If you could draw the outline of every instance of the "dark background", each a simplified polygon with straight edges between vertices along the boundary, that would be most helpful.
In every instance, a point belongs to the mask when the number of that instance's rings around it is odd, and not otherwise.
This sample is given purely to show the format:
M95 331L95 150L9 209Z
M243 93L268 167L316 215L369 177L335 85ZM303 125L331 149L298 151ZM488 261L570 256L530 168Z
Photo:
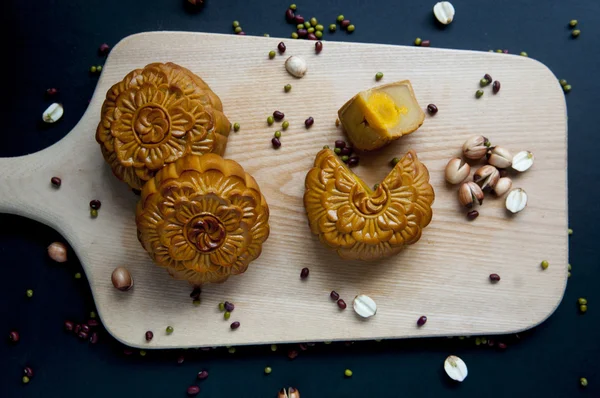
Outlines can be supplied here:
M297 386L304 397L427 397L437 396L488 397L600 397L600 315L596 303L600 297L596 282L600 277L598 248L598 213L597 111L600 83L595 74L600 57L600 3L594 0L545 1L455 0L456 18L446 29L436 25L431 10L434 2L395 0L298 1L299 12L306 17L316 16L326 28L341 12L352 20L357 30L351 35L339 31L325 39L410 45L417 36L431 41L433 47L482 50L502 48L514 53L524 52L546 64L560 78L566 78L574 89L567 96L569 119L569 217L574 233L570 240L572 272L562 304L547 321L535 329L516 336L494 337L509 344L506 351L475 345L474 339L423 339L314 346L291 362L283 345L274 354L268 346L239 347L234 355L223 348L212 351L149 351L146 357L123 355L123 347L104 331L98 344L91 345L63 332L63 320L84 321L94 305L85 277L77 281L73 276L82 269L74 254L66 264L56 264L47 258L46 245L62 238L46 226L13 215L0 215L0 259L2 287L0 294L0 335L6 336L11 329L19 329L22 339L16 346L0 339L0 397L138 397L182 397L198 371L207 368L211 376L201 384L201 397L274 397L281 386ZM294 26L286 24L283 17L288 1L230 1L208 0L205 8L195 13L180 0L48 0L44 1L2 0L0 28L2 32L0 157L16 156L38 151L65 136L81 117L94 90L97 77L88 73L90 65L104 64L96 49L105 42L111 46L127 35L143 31L174 30L232 33L231 22L238 19L247 34L289 37ZM61 122L50 126L40 123L42 111L52 102L43 95L50 86L58 88L66 110ZM461 385L450 383L441 367L447 354L458 354L469 366L469 377ZM570 19L578 18L582 36L573 41L567 25ZM28 385L21 385L22 369L29 364L36 373ZM588 314L579 315L575 301L582 295L589 299ZM485 261L486 251L475 248L471 254ZM346 380L342 375L345 368L354 370L354 377ZM582 375L590 381L586 390L578 385ZM33 299L25 299L26 288L35 290ZM270 376L263 375L265 365L274 368ZM184 354L185 363L178 365L175 359Z

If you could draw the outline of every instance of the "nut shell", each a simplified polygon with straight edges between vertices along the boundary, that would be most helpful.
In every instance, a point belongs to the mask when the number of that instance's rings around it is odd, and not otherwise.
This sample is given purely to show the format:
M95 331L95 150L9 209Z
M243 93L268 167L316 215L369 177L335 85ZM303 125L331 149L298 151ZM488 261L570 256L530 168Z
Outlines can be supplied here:
M195 285L224 282L229 276L245 272L249 263L260 255L262 246L269 234L269 209L257 183L237 162L224 159L214 153L201 156L187 156L165 166L144 186L137 206L136 219L139 240L155 262L166 269L175 279L184 279Z
M120 82L114 85L108 90L101 112L101 119L96 131L96 139L101 147L102 154L116 176L130 185L133 189L141 189L144 183L153 177L155 173L165 165L171 163L188 154L200 155L213 152L222 155L225 149L230 129L230 123L222 112L223 108L220 100L204 81L187 69L172 63L154 63L131 72Z
M427 168L418 159L415 151L409 151L394 167L385 179L372 191L329 149L324 149L317 154L313 168L308 172L305 183L304 203L312 233L319 236L322 243L345 259L375 260L396 254L406 246L417 242L420 238L422 231L431 221L434 192L429 182L429 174Z

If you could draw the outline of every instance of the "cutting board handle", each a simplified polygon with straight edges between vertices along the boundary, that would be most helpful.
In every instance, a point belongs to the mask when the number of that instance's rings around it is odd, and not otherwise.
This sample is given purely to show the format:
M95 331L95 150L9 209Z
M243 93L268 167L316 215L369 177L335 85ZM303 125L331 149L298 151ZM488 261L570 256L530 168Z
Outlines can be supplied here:
M17 157L0 158L0 185L2 188L2 193L0 196L0 212L28 216L32 215L30 211L33 204L33 192L31 192L31 186L34 182L33 174L38 166L42 166L39 163L40 158L35 154Z

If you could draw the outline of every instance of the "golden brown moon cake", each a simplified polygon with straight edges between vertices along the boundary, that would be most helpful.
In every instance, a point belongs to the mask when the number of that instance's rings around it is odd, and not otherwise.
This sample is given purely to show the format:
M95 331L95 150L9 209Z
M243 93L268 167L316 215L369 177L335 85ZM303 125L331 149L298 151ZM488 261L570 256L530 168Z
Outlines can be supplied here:
M319 236L320 241L327 247L337 252L339 256L345 259L376 260L396 254L406 246L416 243L420 239L422 231L430 222L432 218L431 206L434 200L434 191L429 182L429 174L427 168L418 159L415 151L409 151L394 167L385 179L373 190L348 168L331 149L323 149L317 155L313 167L306 176L305 185L304 203L312 233Z
M173 63L154 63L131 72L120 82L114 85L108 90L101 112L101 118L96 133L96 140L100 144L103 155L117 177L135 189L139 189L162 167L188 154L202 155L208 153L224 154L230 129L230 123L223 113L223 108L220 99L203 80L187 69Z
M232 160L227 160L213 153L201 156L189 155L168 164L145 184L136 211L136 219L139 240L156 264L166 268L175 279L184 279L195 285L224 282L229 276L244 273L249 263L259 257L263 244L269 236L269 209L257 183L239 164Z

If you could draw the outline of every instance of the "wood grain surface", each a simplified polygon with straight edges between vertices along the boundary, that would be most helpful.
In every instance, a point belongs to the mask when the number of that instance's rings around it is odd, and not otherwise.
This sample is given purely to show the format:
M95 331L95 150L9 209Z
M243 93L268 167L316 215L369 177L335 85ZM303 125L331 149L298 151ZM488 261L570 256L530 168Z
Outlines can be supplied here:
M326 42L322 53L316 56L313 42L286 39L287 52L269 61L268 54L281 39L157 31L126 37L111 51L88 110L78 124L62 141L40 152L19 158L0 159L0 211L29 217L56 228L73 247L85 269L101 319L111 334L127 345L148 348L191 347L305 341L347 340L507 333L527 329L545 320L560 303L567 281L566 106L561 88L552 72L536 60L512 55L426 48ZM111 173L94 138L100 108L108 88L132 70L153 62L176 62L202 77L221 98L228 118L241 124L240 132L231 133L225 157L234 159L256 178L271 208L271 234L259 259L252 263L244 275L232 277L225 284L204 286L201 306L193 306L189 295L191 288L184 282L172 280L164 270L152 264L137 239L134 218L135 195ZM372 185L387 176L390 159L413 148L429 169L436 196L433 219L420 241L398 255L378 263L344 262L323 247L310 233L302 202L304 179L319 149L345 136L335 125L337 109L361 89L409 78L421 107L434 102L440 110L436 117L427 116L420 130L372 154L361 154L361 164L354 171ZM445 184L443 170L450 157L458 155L465 138L479 133L515 152L527 149L536 155L536 163L528 172L514 176L514 187L522 187L529 193L528 209L515 216L507 215L503 200L487 195L477 220L468 222L457 200L456 187ZM359 293L370 295L378 304L378 314L365 322L352 312L352 299ZM135 280L135 289L125 293L113 289L109 275L116 266L128 266ZM275 109L284 112L291 127L282 133L282 148L273 150L270 141L279 123L269 127L265 120ZM308 74L298 80L285 73L284 62L289 55L300 55L308 61ZM502 82L502 90L494 96L489 86L480 100L473 96L485 72ZM225 299L237 304L230 321L224 321L216 305ZM334 289L348 302L348 310L340 311L328 295ZM98 219L89 218L89 200L102 200ZM50 178L56 175L64 180L60 189L51 188ZM489 283L488 274L499 273L502 279L497 285ZM420 315L427 315L428 323L419 329L415 322ZM310 278L300 281L301 268L310 267ZM311 115L316 123L308 130L302 122ZM231 321L241 321L241 328L232 332L228 326ZM155 338L147 344L143 333L153 329ZM539 263L546 258L551 266L543 272ZM378 70L386 74L380 83L374 81ZM172 336L163 333L167 325L175 327ZM282 90L287 82L294 86L288 94Z

